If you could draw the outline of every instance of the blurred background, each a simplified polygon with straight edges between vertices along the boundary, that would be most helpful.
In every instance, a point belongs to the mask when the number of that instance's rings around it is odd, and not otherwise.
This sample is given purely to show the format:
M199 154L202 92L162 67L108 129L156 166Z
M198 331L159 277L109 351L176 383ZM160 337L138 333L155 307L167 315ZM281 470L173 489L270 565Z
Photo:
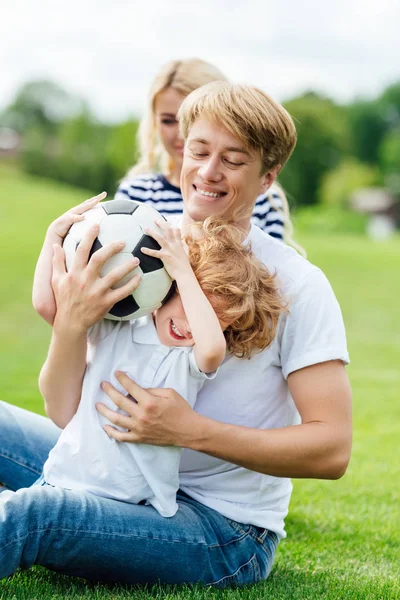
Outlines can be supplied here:
M204 0L198 5L177 1L169 3L153 0L146 3L122 0L69 1L67 5L47 0L35 5L27 0L3 1L0 40L2 63L0 87L0 162L31 174L64 182L96 192L104 189L112 196L122 176L135 160L135 133L145 105L149 84L161 65L169 59L198 56L218 66L231 80L255 84L284 104L295 119L300 139L294 154L280 178L294 212L303 207L311 209L297 216L311 227L326 227L330 230L364 231L367 226L372 236L385 238L398 224L397 200L400 194L400 45L398 35L400 5L396 0L336 1L327 6L315 0L298 3L293 0L280 2L258 1Z

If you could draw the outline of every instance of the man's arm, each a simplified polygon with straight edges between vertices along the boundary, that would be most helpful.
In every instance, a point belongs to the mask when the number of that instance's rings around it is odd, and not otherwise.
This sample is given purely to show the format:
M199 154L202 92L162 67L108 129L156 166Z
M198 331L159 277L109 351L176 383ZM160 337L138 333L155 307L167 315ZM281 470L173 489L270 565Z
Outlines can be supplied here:
M86 368L87 337L86 332L73 331L70 326L57 325L57 317L53 327L52 337L47 358L42 368L39 378L39 389L44 399L46 415L60 428L64 428L76 413L80 400L84 375Z
M352 437L351 391L345 368L341 361L330 361L301 369L290 374L288 378L289 389L302 420L302 424L278 429L261 430L220 423L209 419L199 422L195 439L188 440L188 447L217 457L252 470L279 477L337 479L345 473L350 457Z
M135 276L119 289L113 289L114 285L136 268L139 262L137 258L133 258L121 266L115 268L104 277L100 276L101 269L107 260L124 246L124 242L112 242L94 253L89 260L90 250L97 235L99 226L94 224L88 231L83 238L75 254L71 270L67 272L65 266L65 257L63 249L57 243L53 248L53 254L51 283L57 308L53 325L53 333L49 353L40 375L39 384L44 399L47 415L60 427L65 427L76 412L80 400L83 379L86 367L87 333L92 326L103 318L113 305L134 291L140 282L140 276Z
M123 373L117 373L117 378L127 391L137 400L137 404L130 402L106 381L103 388L116 405L128 413L129 417L114 412L101 404L97 405L98 410L113 424L126 428L129 432L121 432L110 426L105 427L108 434L119 441L138 442L160 445L174 445L202 452L258 472L280 477L337 479L343 475L349 462L352 436L351 411L351 389L343 363L337 360L309 366L292 373L288 379L289 388L302 419L302 424L283 428L262 430L222 423L195 413L175 390L152 389L144 390Z

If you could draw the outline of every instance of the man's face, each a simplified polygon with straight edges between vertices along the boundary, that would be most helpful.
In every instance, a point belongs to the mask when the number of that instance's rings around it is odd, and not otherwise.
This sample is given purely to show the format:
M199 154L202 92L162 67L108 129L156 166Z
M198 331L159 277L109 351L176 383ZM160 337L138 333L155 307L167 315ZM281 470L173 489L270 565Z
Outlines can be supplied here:
M231 217L237 208L247 209L247 217L241 217L237 223L245 228L249 227L249 221L257 196L266 191L276 177L279 167L261 176L261 156L255 151L246 149L243 143L222 126L213 123L204 118L199 118L191 128L185 146L183 163L181 175L181 188L184 201L184 217L186 222L201 221L212 215Z

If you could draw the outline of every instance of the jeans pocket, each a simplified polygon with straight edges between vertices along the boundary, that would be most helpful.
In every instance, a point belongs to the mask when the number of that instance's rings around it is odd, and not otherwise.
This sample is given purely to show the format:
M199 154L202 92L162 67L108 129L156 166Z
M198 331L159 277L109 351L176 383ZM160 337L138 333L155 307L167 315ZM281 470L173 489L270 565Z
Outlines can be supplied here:
M231 575L225 576L218 580L211 583L210 585L220 588L223 588L233 586L243 586L260 581L261 577L259 566L255 553L247 562L242 565Z
M252 529L252 525L240 523L228 517L223 517L230 526L238 535L240 538L245 536L251 533Z

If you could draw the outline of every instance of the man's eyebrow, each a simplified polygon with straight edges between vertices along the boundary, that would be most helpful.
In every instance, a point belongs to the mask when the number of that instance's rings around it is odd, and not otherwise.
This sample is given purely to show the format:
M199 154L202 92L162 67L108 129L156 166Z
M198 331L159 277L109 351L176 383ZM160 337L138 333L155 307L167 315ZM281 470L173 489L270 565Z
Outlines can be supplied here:
M230 146L226 148L224 148L224 151L236 152L241 153L248 155L249 155L249 153L247 149L243 147L240 147ZM189 141L191 142L195 142L207 145L210 143L208 141L202 138L194 138Z
M236 152L245 154L249 154L248 150L242 147L228 147L227 146L226 151Z
M195 142L208 145L210 143L206 140L201 138L194 138L188 141L193 142Z

